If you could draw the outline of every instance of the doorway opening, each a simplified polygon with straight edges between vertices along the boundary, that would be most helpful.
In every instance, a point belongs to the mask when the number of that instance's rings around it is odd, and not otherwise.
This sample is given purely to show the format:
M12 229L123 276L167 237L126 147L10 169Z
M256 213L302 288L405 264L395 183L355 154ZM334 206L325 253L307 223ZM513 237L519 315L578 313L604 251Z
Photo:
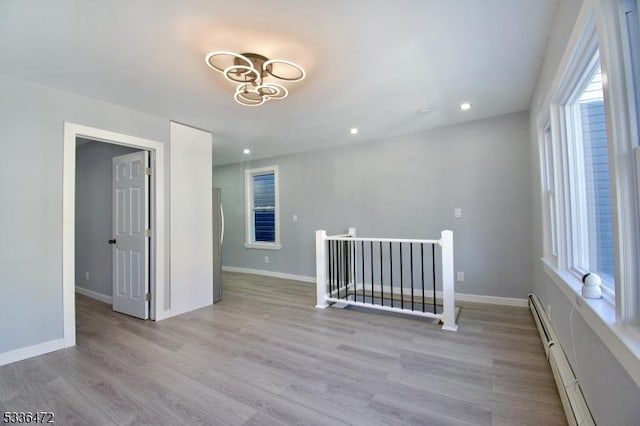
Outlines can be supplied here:
M150 183L150 151L78 137L76 141L75 234L75 292L108 304L115 311L142 319L149 319L150 279L151 210Z
M78 140L81 145L90 143L100 145L108 151L124 153L118 156L120 165L127 165L129 172L122 172L122 176L143 174L148 183L148 196L143 203L147 208L139 217L145 219L147 224L141 230L145 240L148 263L140 262L137 272L146 272L148 279L148 294L139 295L145 299L146 313L150 319L158 320L169 316L165 308L164 257L164 145L158 142L65 122L64 143L63 190L63 317L65 347L74 346L76 338L75 309L75 298L76 286L104 296L103 301L115 301L115 294L112 289L111 300L108 295L104 275L105 264L99 265L103 272L93 272L103 275L101 282L90 288L87 283L92 281L92 276L97 276L81 264L76 272L77 241L81 246L84 242L76 239L76 216L81 219L88 216L76 210L77 192L76 177L79 170L76 163L76 147ZM103 242L114 252L111 242L114 238L110 238ZM136 210L127 205L121 211ZM99 206L87 207L87 210L98 210ZM124 198L130 199L133 192L129 191ZM117 282L117 270L112 269L116 274L112 283ZM141 159L142 163L137 165L135 158ZM111 218L111 212L102 212L107 214ZM137 257L134 253L129 259ZM99 239L98 235L91 238ZM146 178L147 172L151 178ZM130 275L131 268L126 273ZM102 242L101 238L96 244Z

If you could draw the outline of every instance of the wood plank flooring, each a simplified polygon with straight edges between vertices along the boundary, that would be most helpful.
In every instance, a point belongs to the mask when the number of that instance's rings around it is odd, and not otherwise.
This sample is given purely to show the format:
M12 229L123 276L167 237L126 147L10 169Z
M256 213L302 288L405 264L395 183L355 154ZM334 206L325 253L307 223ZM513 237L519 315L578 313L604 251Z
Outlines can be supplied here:
M242 274L224 273L224 299L216 305L159 322L137 320L111 311L111 306L77 295L77 347L0 367L0 409L14 411L53 411L58 425L227 425L342 425L565 425L566 421L547 360L528 309L467 304L461 306L458 333L444 332L427 320L343 309L315 310L315 287L309 284Z

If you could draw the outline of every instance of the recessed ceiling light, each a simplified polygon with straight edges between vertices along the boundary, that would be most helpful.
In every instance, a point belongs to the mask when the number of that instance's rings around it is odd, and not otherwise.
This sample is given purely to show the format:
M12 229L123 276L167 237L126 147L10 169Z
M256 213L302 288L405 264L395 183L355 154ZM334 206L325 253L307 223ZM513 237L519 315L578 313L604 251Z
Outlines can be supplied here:
M250 149L246 149L246 147L243 151L244 154L249 154L251 153Z
M355 134L354 135L358 133L358 128L351 128L350 131L351 134Z
M465 102L459 105L460 110L465 111L469 110L471 108L472 104L468 102Z

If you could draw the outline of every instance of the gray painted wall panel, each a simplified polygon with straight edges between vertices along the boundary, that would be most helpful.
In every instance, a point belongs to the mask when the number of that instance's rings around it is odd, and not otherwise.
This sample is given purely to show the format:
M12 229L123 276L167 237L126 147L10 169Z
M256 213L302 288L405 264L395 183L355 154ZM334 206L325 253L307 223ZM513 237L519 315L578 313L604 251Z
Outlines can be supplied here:
M0 353L61 338L63 334L62 309L62 182L63 160L63 123L66 121L146 138L167 143L169 134L168 121L125 108L40 85L0 75L0 142L3 154L3 165L0 169L0 194L4 200L0 215L0 337Z
M76 153L76 236L75 240L76 256L76 286L81 287L108 296L112 296L112 245L107 243L112 237L112 158L121 155L137 151L136 149L112 144L97 142L89 142L77 148ZM90 278L85 277L88 271Z
M532 266L530 214L528 143L528 117L525 112L384 140L214 168L214 186L221 187L226 223L222 265L266 270L306 276L315 276L314 234L316 229L325 229L331 234L344 232L348 226L356 226L361 236L436 238L442 229L452 229L454 233L456 270L465 271L465 282L457 283L457 292L495 296L524 298L531 289L525 277L531 276ZM244 248L244 169L278 164L280 170L280 213L282 250L276 251ZM453 219L454 207L462 207L463 218ZM298 222L292 222L293 213L298 215ZM271 262L265 265L264 256L269 256Z

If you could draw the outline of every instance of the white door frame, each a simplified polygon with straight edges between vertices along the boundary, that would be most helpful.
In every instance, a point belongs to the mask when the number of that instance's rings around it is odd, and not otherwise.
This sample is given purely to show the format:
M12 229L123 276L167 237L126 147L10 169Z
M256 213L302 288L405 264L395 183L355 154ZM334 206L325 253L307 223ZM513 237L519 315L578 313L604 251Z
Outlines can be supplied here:
M151 152L152 178L150 192L152 199L151 214L152 232L152 243L150 253L151 270L150 281L150 288L152 295L150 314L151 319L158 320L171 316L164 308L165 280L165 234L164 202L165 187L164 144L155 141L71 123L64 122L63 192L63 222L62 226L63 236L62 259L63 287L63 335L65 347L75 346L76 340L75 305L75 208L76 138L81 137L109 143L147 150Z

